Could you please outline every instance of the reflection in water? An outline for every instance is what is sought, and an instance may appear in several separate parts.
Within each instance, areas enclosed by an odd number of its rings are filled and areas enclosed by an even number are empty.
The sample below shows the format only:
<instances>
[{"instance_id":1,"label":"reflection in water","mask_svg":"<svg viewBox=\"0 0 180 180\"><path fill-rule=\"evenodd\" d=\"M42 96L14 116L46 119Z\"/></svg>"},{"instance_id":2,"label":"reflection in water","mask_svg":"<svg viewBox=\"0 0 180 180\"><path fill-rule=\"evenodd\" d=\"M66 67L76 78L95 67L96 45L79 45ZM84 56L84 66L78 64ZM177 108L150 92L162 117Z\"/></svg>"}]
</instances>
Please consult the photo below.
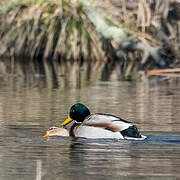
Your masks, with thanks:
<instances>
[{"instance_id":1,"label":"reflection in water","mask_svg":"<svg viewBox=\"0 0 180 180\"><path fill-rule=\"evenodd\" d=\"M42 160L37 160L36 163L37 161L36 168L36 180L41 180L42 178L42 172L41 174L42 170Z\"/></svg>"},{"instance_id":2,"label":"reflection in water","mask_svg":"<svg viewBox=\"0 0 180 180\"><path fill-rule=\"evenodd\" d=\"M158 79L154 79L138 82L116 81L97 81L86 86L88 83L80 88L74 88L70 86L63 85L53 89L39 85L22 86L19 81L18 77L13 79L9 78L7 82L5 77L0 82L0 179L6 180L15 179L48 179L58 179L62 180L77 179L140 179L148 178L153 179L171 179L180 178L179 170L180 166L180 125L179 121L180 113L180 92L179 79L172 79L168 80ZM70 107L77 102L85 103L93 112L104 112L114 114L126 119L134 122L142 133L148 136L148 139L143 141L103 140L71 139L70 137L65 138L59 137L46 139L39 136L44 134L45 130L52 126L58 126L66 118Z\"/></svg>"},{"instance_id":3,"label":"reflection in water","mask_svg":"<svg viewBox=\"0 0 180 180\"><path fill-rule=\"evenodd\" d=\"M149 136L148 140L140 141L133 141L97 140L93 140L77 139L69 140L71 143L70 147L66 150L68 154L63 154L61 149L59 149L59 156L56 157L56 159L46 157L50 161L43 164L41 174L44 170L46 173L41 177L51 177L56 178L58 173L60 179L85 179L83 178L92 179L112 179L126 178L128 177L137 179L145 177L160 178L176 178L180 177L179 170L178 172L179 167L176 165L179 165L180 161L178 157L179 153L180 143L173 144L176 139L180 140L180 136L174 137L169 137L165 136ZM58 139L54 140L53 138L54 143L61 143ZM51 150L47 149L48 155L52 155ZM48 170L51 168L51 171Z\"/></svg>"},{"instance_id":4,"label":"reflection in water","mask_svg":"<svg viewBox=\"0 0 180 180\"><path fill-rule=\"evenodd\" d=\"M126 176L128 175L132 177L137 176L151 176L155 177L162 176L166 176L169 174L172 178L175 175L170 173L177 171L177 167L173 167L174 165L169 158L172 157L172 151L172 147L167 150L165 146L170 145L172 140L169 140L169 144L163 144L163 138L158 141L158 139L154 139L150 137L149 139L142 142L124 141L119 141L115 142L115 141L90 142L82 143L81 145L77 144L77 149L72 148L72 153L71 160L77 164L79 164L83 167L88 167L87 173L96 171L94 178L95 178L97 174L100 176L104 175L104 177L115 178ZM168 159L167 157L163 157L162 152L168 151L169 155ZM175 154L177 155L173 155L174 159L179 154ZM175 145L178 149L179 149L179 145ZM162 171L167 173L163 175ZM162 147L157 147L158 144ZM83 150L83 153L79 153ZM165 162L171 162L168 164ZM160 170L158 166L162 168ZM179 160L176 161L179 162Z\"/></svg>"},{"instance_id":5,"label":"reflection in water","mask_svg":"<svg viewBox=\"0 0 180 180\"><path fill-rule=\"evenodd\" d=\"M39 64L34 63L32 60L27 59L23 59L24 63L22 64L20 59L20 63L15 61L12 69L10 65L11 61L7 59L5 60L0 60L0 78L5 79L4 83L10 84L14 87L26 86L29 87L37 87L60 88L79 88L86 87L87 85L96 83L99 79L104 81L111 80L116 81L123 78L122 64L119 60L112 62L96 61L80 62L74 61L60 62L52 61L51 63L44 60L44 61Z\"/></svg>"}]
</instances>

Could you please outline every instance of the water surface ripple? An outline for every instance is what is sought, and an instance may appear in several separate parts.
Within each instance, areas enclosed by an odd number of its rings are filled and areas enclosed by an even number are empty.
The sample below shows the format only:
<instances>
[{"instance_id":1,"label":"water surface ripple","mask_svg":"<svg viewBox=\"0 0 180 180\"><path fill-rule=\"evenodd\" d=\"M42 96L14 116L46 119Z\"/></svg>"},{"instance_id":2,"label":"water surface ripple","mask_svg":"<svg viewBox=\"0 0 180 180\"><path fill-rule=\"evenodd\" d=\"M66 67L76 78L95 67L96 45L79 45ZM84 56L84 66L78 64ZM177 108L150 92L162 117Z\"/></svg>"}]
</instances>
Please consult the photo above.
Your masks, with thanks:
<instances>
[{"instance_id":1,"label":"water surface ripple","mask_svg":"<svg viewBox=\"0 0 180 180\"><path fill-rule=\"evenodd\" d=\"M34 179L38 180L43 179L64 180L113 179L176 179L180 179L180 119L180 88L178 79L170 80L155 79L142 82L110 82L102 81L92 85L79 89L74 88L68 89L64 89L60 88L56 89L42 88L16 88L9 86L1 86L0 91L0 179L6 180L23 179L30 180ZM85 103L93 112L103 112L115 114L123 118L134 122L143 134L149 137L144 141L122 140L92 139L92 140L81 138L60 137L44 138L40 136L51 126L58 126L67 116L68 110L71 105L77 102Z\"/></svg>"}]
</instances>

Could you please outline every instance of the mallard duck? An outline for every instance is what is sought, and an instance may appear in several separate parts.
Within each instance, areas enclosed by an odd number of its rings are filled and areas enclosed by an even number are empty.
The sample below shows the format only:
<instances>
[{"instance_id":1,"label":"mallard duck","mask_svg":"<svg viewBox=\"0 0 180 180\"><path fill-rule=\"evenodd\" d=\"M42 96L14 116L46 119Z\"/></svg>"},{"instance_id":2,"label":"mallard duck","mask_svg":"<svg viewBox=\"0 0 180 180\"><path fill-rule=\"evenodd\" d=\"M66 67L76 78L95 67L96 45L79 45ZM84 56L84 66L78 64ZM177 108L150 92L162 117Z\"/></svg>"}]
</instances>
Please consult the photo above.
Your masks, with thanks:
<instances>
[{"instance_id":1,"label":"mallard duck","mask_svg":"<svg viewBox=\"0 0 180 180\"><path fill-rule=\"evenodd\" d=\"M60 127L50 127L42 137L57 136L69 136L69 132L64 128Z\"/></svg>"},{"instance_id":2,"label":"mallard duck","mask_svg":"<svg viewBox=\"0 0 180 180\"><path fill-rule=\"evenodd\" d=\"M136 139L141 140L146 138L145 136L141 135L141 134L138 130L135 125L128 121L124 120L119 117L109 114L104 114L100 113L90 114L90 113L89 109L84 105L79 103L78 104L74 104L70 109L70 111L68 117L68 118L60 125L65 126L71 122L74 121L74 122L71 127L69 133L69 135L73 137L95 138L103 138L122 139Z\"/></svg>"}]
</instances>

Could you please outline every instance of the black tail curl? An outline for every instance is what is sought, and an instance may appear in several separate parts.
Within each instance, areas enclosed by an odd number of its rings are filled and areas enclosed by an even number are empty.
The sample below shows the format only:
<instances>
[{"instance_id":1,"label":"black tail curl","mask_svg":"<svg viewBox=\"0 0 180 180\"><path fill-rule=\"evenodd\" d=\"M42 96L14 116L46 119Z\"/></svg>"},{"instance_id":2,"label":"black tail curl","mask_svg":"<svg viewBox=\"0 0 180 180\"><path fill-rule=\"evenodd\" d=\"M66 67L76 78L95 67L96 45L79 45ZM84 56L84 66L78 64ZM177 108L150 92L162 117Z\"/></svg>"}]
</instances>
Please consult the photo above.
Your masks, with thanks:
<instances>
[{"instance_id":1,"label":"black tail curl","mask_svg":"<svg viewBox=\"0 0 180 180\"><path fill-rule=\"evenodd\" d=\"M121 133L123 137L129 137L138 138L142 138L141 134L140 133L136 127L137 126L132 125L134 126L131 126L127 129L124 130L119 133Z\"/></svg>"}]
</instances>

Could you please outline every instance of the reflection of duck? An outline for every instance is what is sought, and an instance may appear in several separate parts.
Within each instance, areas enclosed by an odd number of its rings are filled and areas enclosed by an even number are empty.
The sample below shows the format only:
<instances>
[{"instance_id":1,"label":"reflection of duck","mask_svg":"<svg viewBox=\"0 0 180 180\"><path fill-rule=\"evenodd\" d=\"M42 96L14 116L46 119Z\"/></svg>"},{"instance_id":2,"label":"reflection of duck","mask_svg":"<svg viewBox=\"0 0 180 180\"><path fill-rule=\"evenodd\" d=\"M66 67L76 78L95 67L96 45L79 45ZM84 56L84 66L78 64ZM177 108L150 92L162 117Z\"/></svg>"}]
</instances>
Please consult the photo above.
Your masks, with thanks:
<instances>
[{"instance_id":1,"label":"reflection of duck","mask_svg":"<svg viewBox=\"0 0 180 180\"><path fill-rule=\"evenodd\" d=\"M67 130L63 128L59 127L52 127L47 130L45 135L43 135L43 137L56 136L69 136L69 134Z\"/></svg>"},{"instance_id":2,"label":"reflection of duck","mask_svg":"<svg viewBox=\"0 0 180 180\"><path fill-rule=\"evenodd\" d=\"M107 114L103 114L99 113L95 114L90 114L90 112L88 108L82 104L79 103L72 106L68 117L61 125L65 126L74 120L75 121L73 125L71 127L69 132L70 136L80 137L91 138L105 138L126 139L136 139L140 140L145 139L145 136L141 135L136 126L129 122L113 115Z\"/></svg>"}]
</instances>

